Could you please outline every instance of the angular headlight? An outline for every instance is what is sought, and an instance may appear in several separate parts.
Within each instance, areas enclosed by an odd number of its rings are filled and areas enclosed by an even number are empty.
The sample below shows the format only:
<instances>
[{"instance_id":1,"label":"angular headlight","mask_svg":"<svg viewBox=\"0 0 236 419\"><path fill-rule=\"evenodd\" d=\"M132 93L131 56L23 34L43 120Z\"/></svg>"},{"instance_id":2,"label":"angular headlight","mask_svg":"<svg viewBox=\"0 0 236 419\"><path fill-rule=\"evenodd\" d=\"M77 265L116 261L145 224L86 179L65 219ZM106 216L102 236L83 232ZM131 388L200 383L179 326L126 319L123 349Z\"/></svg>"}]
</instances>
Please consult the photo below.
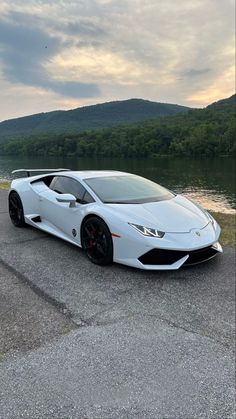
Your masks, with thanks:
<instances>
[{"instance_id":1,"label":"angular headlight","mask_svg":"<svg viewBox=\"0 0 236 419\"><path fill-rule=\"evenodd\" d=\"M129 225L136 229L139 232L143 235L146 236L151 237L162 238L165 234L165 233L160 231L156 229L151 228L143 226L130 223L129 224Z\"/></svg>"}]
</instances>

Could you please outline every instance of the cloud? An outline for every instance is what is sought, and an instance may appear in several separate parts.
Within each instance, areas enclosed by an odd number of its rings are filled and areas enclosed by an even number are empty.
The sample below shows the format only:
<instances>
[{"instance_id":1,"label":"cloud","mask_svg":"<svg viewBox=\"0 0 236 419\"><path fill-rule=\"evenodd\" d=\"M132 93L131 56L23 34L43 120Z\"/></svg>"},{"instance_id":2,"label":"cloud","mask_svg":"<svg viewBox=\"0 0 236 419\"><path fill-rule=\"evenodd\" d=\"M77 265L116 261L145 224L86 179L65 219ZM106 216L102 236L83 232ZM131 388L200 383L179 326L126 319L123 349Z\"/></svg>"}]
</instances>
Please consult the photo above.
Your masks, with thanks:
<instances>
[{"instance_id":1,"label":"cloud","mask_svg":"<svg viewBox=\"0 0 236 419\"><path fill-rule=\"evenodd\" d=\"M104 35L105 35L105 30L100 27L94 23L87 19L83 20L80 20L69 22L62 24L60 24L54 23L54 28L60 31L69 35L76 36L80 35L81 37L88 36L93 38L96 37L100 37Z\"/></svg>"},{"instance_id":2,"label":"cloud","mask_svg":"<svg viewBox=\"0 0 236 419\"><path fill-rule=\"evenodd\" d=\"M196 106L205 105L206 98L218 98L232 94L234 87L234 75L229 70L234 64L234 0L180 0L175 2L171 0L32 0L2 0L0 4L1 21L0 26L1 51L0 68L5 79L11 83L43 89L47 94L51 93L51 106L55 107L55 96L74 100L78 98L78 104L85 104L100 101L140 97L158 101L171 102ZM36 96L34 109L38 110L37 100ZM228 74L226 83L223 75Z\"/></svg>"},{"instance_id":3,"label":"cloud","mask_svg":"<svg viewBox=\"0 0 236 419\"><path fill-rule=\"evenodd\" d=\"M204 75L205 77L205 74L210 72L212 70L209 68L205 68L201 69L190 69L182 72L180 76L192 78L193 77L200 77Z\"/></svg>"},{"instance_id":4,"label":"cloud","mask_svg":"<svg viewBox=\"0 0 236 419\"><path fill-rule=\"evenodd\" d=\"M100 92L98 87L94 84L90 83L82 83L74 81L67 81L65 82L61 81L57 81L51 80L53 81L47 82L45 86L60 94L64 96L67 96L75 98L85 98L94 97L94 96L98 97Z\"/></svg>"},{"instance_id":5,"label":"cloud","mask_svg":"<svg viewBox=\"0 0 236 419\"><path fill-rule=\"evenodd\" d=\"M99 96L99 90L95 83L84 83L77 81L59 81L50 76L44 66L62 49L62 41L58 37L50 35L41 29L35 27L18 24L6 20L1 22L0 29L1 61L2 61L3 75L8 81L15 83L22 83L26 85L37 86L45 89L49 89L64 96L77 97L84 97Z\"/></svg>"}]
</instances>

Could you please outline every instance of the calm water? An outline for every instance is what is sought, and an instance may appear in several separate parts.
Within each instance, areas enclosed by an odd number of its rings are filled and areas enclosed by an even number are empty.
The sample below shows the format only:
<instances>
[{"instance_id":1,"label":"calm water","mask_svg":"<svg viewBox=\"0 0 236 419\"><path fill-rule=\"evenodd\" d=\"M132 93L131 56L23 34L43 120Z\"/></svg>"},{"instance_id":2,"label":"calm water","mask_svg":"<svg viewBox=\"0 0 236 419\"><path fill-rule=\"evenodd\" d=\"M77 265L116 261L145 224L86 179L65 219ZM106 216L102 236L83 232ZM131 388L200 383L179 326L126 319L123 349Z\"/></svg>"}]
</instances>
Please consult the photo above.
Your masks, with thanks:
<instances>
[{"instance_id":1,"label":"calm water","mask_svg":"<svg viewBox=\"0 0 236 419\"><path fill-rule=\"evenodd\" d=\"M20 168L52 168L63 167L76 170L93 169L109 169L126 171L141 175L157 182L178 193L183 193L199 202L206 208L221 212L230 213L234 213L236 208L235 191L235 164L233 160L229 158L209 159L192 159L171 157L164 157L152 159L124 159L66 158L50 157L44 158L0 157L0 179L12 179L11 171Z\"/></svg>"}]
</instances>

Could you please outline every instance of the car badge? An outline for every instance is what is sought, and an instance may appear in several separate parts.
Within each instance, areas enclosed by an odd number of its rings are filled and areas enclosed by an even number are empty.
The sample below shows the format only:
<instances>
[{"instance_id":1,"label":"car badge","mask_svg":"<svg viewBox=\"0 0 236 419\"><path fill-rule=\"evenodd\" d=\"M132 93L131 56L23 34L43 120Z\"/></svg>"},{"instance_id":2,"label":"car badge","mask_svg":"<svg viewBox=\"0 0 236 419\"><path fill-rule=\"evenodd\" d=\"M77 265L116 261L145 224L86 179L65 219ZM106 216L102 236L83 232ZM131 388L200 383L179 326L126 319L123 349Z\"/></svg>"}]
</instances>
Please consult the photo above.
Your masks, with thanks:
<instances>
[{"instance_id":1,"label":"car badge","mask_svg":"<svg viewBox=\"0 0 236 419\"><path fill-rule=\"evenodd\" d=\"M198 231L197 230L196 235L200 237L200 232Z\"/></svg>"}]
</instances>

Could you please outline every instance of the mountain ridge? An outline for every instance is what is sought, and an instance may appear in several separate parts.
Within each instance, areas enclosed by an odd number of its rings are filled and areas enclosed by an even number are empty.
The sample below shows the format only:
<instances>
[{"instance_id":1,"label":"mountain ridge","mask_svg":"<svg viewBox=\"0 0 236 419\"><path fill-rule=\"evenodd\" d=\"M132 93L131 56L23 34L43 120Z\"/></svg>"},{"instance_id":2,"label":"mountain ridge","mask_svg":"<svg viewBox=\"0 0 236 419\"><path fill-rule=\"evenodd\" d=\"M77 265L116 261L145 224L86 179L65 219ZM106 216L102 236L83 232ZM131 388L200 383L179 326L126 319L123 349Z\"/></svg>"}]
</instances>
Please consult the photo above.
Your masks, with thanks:
<instances>
[{"instance_id":1,"label":"mountain ridge","mask_svg":"<svg viewBox=\"0 0 236 419\"><path fill-rule=\"evenodd\" d=\"M195 157L233 156L236 150L235 121L235 94L217 104L213 104L203 109L194 109L161 118L152 119L121 125L80 132L63 133L38 135L27 137L22 136L17 138L0 142L0 155L8 155L77 157L116 157L128 158L139 157L143 158L164 155L174 155Z\"/></svg>"},{"instance_id":2,"label":"mountain ridge","mask_svg":"<svg viewBox=\"0 0 236 419\"><path fill-rule=\"evenodd\" d=\"M8 139L12 136L14 137L22 135L27 136L38 134L51 133L82 132L88 130L93 130L99 128L105 128L123 124L132 123L165 116L168 116L183 112L188 112L191 108L182 105L158 102L154 102L147 100L135 98L122 101L115 101L81 107L69 110L59 110L48 112L43 112L27 116L5 120L0 123L0 139Z\"/></svg>"},{"instance_id":3,"label":"mountain ridge","mask_svg":"<svg viewBox=\"0 0 236 419\"><path fill-rule=\"evenodd\" d=\"M207 106L207 108L211 107L224 105L233 104L235 105L236 101L236 94L234 94L228 97L229 98L221 99L219 100L214 102Z\"/></svg>"}]
</instances>

